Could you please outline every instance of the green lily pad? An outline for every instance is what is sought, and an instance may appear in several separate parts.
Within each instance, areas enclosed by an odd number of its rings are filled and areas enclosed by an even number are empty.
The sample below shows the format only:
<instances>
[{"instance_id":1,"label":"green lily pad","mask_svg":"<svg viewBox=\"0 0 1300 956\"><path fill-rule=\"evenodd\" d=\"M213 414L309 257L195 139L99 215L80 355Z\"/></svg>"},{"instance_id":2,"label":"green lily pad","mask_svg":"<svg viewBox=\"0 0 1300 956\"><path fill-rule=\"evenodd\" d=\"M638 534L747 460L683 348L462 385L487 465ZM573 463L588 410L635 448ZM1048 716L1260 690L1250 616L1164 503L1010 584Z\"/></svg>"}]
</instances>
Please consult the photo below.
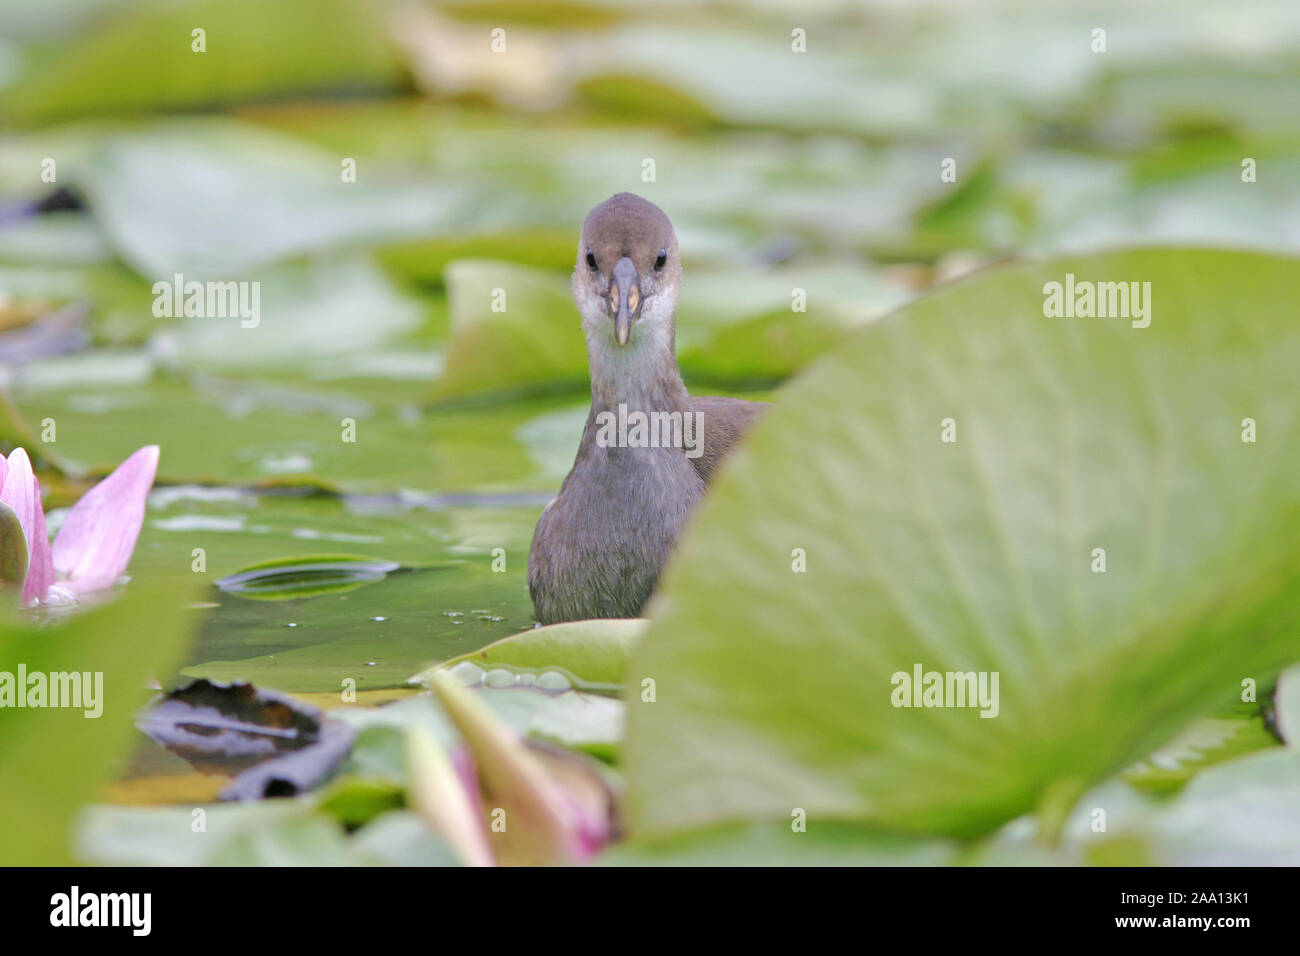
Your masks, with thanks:
<instances>
[{"instance_id":1,"label":"green lily pad","mask_svg":"<svg viewBox=\"0 0 1300 956\"><path fill-rule=\"evenodd\" d=\"M616 761L620 753L625 729L626 706L622 701L593 694L569 692L553 696L538 708L528 725L527 732L530 738L548 741L564 747L579 749L610 762Z\"/></svg>"},{"instance_id":2,"label":"green lily pad","mask_svg":"<svg viewBox=\"0 0 1300 956\"><path fill-rule=\"evenodd\" d=\"M1157 810L1149 820L1155 860L1162 865L1220 866L1225 865L1289 865L1300 856L1300 829L1294 809L1300 801L1300 755L1294 748L1274 748L1214 767L1195 777L1174 802Z\"/></svg>"},{"instance_id":3,"label":"green lily pad","mask_svg":"<svg viewBox=\"0 0 1300 956\"><path fill-rule=\"evenodd\" d=\"M77 177L104 235L117 253L151 283L181 274L191 281L244 279L246 273L294 256L428 234L458 199L449 188L427 181L381 177L378 183L360 175L355 183L342 180L342 159L278 133L230 119L189 119L107 138Z\"/></svg>"},{"instance_id":4,"label":"green lily pad","mask_svg":"<svg viewBox=\"0 0 1300 956\"><path fill-rule=\"evenodd\" d=\"M1184 789L1171 799L1154 799L1113 780L1086 793L1062 827L1059 847L1031 849L1029 820L1017 821L977 854L972 862L1007 866L1027 851L1047 856L1046 862L1057 865L1079 863L1172 866L1274 866L1291 864L1300 852L1300 831L1293 808L1300 797L1300 755L1293 748L1274 747L1212 766L1193 777Z\"/></svg>"},{"instance_id":5,"label":"green lily pad","mask_svg":"<svg viewBox=\"0 0 1300 956\"><path fill-rule=\"evenodd\" d=\"M339 822L329 815L314 810L312 797L195 808L92 806L79 819L76 834L77 858L84 864L118 866L324 866L355 865L368 861L355 854Z\"/></svg>"},{"instance_id":6,"label":"green lily pad","mask_svg":"<svg viewBox=\"0 0 1300 956\"><path fill-rule=\"evenodd\" d=\"M355 834L352 843L357 852L379 863L392 866L458 866L460 862L445 841L441 840L419 816L408 810L396 810L380 816Z\"/></svg>"},{"instance_id":7,"label":"green lily pad","mask_svg":"<svg viewBox=\"0 0 1300 956\"><path fill-rule=\"evenodd\" d=\"M91 266L107 262L111 257L111 253L88 217L77 213L64 212L35 217L9 224L0 233L0 259L8 262L55 263L71 266ZM13 281L7 276L0 280L0 284L7 286Z\"/></svg>"},{"instance_id":8,"label":"green lily pad","mask_svg":"<svg viewBox=\"0 0 1300 956\"><path fill-rule=\"evenodd\" d=\"M585 751L602 758L614 754L621 735L624 708L620 701L577 691L549 692L533 687L483 688L474 691L493 713L518 735ZM413 725L430 732L444 749L456 746L459 738L451 722L427 693L375 708L336 708L329 715L353 726L358 737L343 771L358 778L405 785L407 771L402 744L403 734Z\"/></svg>"},{"instance_id":9,"label":"green lily pad","mask_svg":"<svg viewBox=\"0 0 1300 956\"><path fill-rule=\"evenodd\" d=\"M47 256L42 249L25 246L26 258L10 254L7 250L0 250L0 295L15 298L31 298L85 310L88 325L96 341L107 346L136 346L145 342L153 331L169 321L153 316L150 284L118 262L90 263L68 263L51 252ZM16 370L15 381L20 384L27 382L31 369L25 364ZM112 352L77 354L79 359L89 354L112 357ZM26 237L18 236L14 242L24 242Z\"/></svg>"},{"instance_id":10,"label":"green lily pad","mask_svg":"<svg viewBox=\"0 0 1300 956\"><path fill-rule=\"evenodd\" d=\"M333 782L321 796L320 808L338 818L347 827L359 826L387 812L404 806L404 789L387 780L354 776L347 776Z\"/></svg>"},{"instance_id":11,"label":"green lily pad","mask_svg":"<svg viewBox=\"0 0 1300 956\"><path fill-rule=\"evenodd\" d=\"M1142 790L1160 794L1178 790L1204 769L1258 750L1276 746L1276 740L1257 717L1236 717L1232 718L1207 718L1196 721L1170 741L1124 772L1124 778Z\"/></svg>"},{"instance_id":12,"label":"green lily pad","mask_svg":"<svg viewBox=\"0 0 1300 956\"><path fill-rule=\"evenodd\" d=\"M1286 669L1279 677L1275 699L1277 728L1279 733L1289 747L1300 748L1300 665L1294 665Z\"/></svg>"},{"instance_id":13,"label":"green lily pad","mask_svg":"<svg viewBox=\"0 0 1300 956\"><path fill-rule=\"evenodd\" d=\"M418 329L424 316L421 303L399 292L381 271L365 257L322 257L299 263L287 263L248 275L258 287L256 318L200 316L180 318L154 339L155 349L166 354L172 365L187 369L246 374L287 369L309 378L327 373L332 365L351 357L377 353L400 342ZM358 314L367 317L364 323L357 322Z\"/></svg>"},{"instance_id":14,"label":"green lily pad","mask_svg":"<svg viewBox=\"0 0 1300 956\"><path fill-rule=\"evenodd\" d=\"M333 548L402 565L360 589L297 593L292 600L256 600L215 587L206 592L202 625L186 660L186 675L223 681L248 680L283 691L328 693L338 702L349 678L357 691L406 687L406 679L418 670L506 636L533 623L525 579L528 543L541 505L472 497L463 503L404 503L396 497L344 500L322 495L252 494L237 489L155 488L130 573L141 579L182 569L210 583L270 561L264 573L276 575L278 560L294 562ZM495 572L497 548L505 552L506 570Z\"/></svg>"},{"instance_id":15,"label":"green lily pad","mask_svg":"<svg viewBox=\"0 0 1300 956\"><path fill-rule=\"evenodd\" d=\"M581 386L587 380L587 361L578 314L563 279L555 274L509 263L480 260L461 260L448 265L446 276L451 322L451 334L444 371L436 384L435 397L444 398L504 389L516 390Z\"/></svg>"},{"instance_id":16,"label":"green lily pad","mask_svg":"<svg viewBox=\"0 0 1300 956\"><path fill-rule=\"evenodd\" d=\"M1080 792L1165 743L1190 721L1235 699L1243 676L1266 681L1294 656L1294 623L1300 604L1300 557L1292 530L1300 514L1300 411L1293 400L1300 339L1294 301L1295 260L1230 252L1143 250L998 270L944 288L862 331L788 388L715 484L663 579L650 633L633 654L627 683L654 680L657 694L631 694L626 751L628 818L635 834L657 836L719 822L784 818L791 811L933 833L977 835L1036 808L1050 834ZM1150 327L1133 328L1130 319L1048 318L1043 287L1069 274L1084 280L1148 281L1153 291ZM996 706L904 707L900 688L917 670L1000 676ZM1260 428L1255 442L1242 441L1247 417Z\"/></svg>"},{"instance_id":17,"label":"green lily pad","mask_svg":"<svg viewBox=\"0 0 1300 956\"><path fill-rule=\"evenodd\" d=\"M358 592L330 591L291 601L254 601L220 592L182 674L221 682L249 681L292 692L361 691L402 686L417 667L494 639L520 619L530 615L526 597L499 596L490 608L482 608L484 582L494 579L486 561L437 568L392 572ZM490 613L468 614L468 610L484 610Z\"/></svg>"},{"instance_id":18,"label":"green lily pad","mask_svg":"<svg viewBox=\"0 0 1300 956\"><path fill-rule=\"evenodd\" d=\"M453 669L464 682L497 686L505 674L513 684L524 674L537 678L552 672L562 675L583 690L612 690L622 685L631 650L647 630L648 622L642 619L596 619L555 624L518 633L447 661L415 676L410 680L427 685L428 677L438 670Z\"/></svg>"},{"instance_id":19,"label":"green lily pad","mask_svg":"<svg viewBox=\"0 0 1300 956\"><path fill-rule=\"evenodd\" d=\"M688 92L702 109L737 124L798 130L846 130L894 134L935 128L937 100L930 91L898 79L873 76L863 57L836 42L835 31L814 32L810 44L819 45L817 54L793 53L789 26L765 35L754 30L730 30L722 42L711 33L639 24L614 30L602 44L607 51L616 51L607 68L619 75L644 74ZM827 95L829 90L856 89L858 96Z\"/></svg>"},{"instance_id":20,"label":"green lily pad","mask_svg":"<svg viewBox=\"0 0 1300 956\"><path fill-rule=\"evenodd\" d=\"M923 840L835 822L813 824L800 831L795 829L792 822L726 826L651 843L637 843L614 846L598 857L598 865L615 866L895 866L953 865L957 855L956 846L939 840Z\"/></svg>"},{"instance_id":21,"label":"green lily pad","mask_svg":"<svg viewBox=\"0 0 1300 956\"><path fill-rule=\"evenodd\" d=\"M147 681L169 675L187 639L192 613L185 610L187 589L183 582L158 578L131 584L121 599L42 626L10 619L0 624L0 669L12 682L8 692L13 694L20 665L28 675L76 672L80 706L47 706L53 699L48 676L44 681L46 706L17 708L10 702L0 709L0 774L7 783L0 794L0 857L6 865L45 865L70 860L70 826L77 809L95 794L116 760L136 737L133 724L138 706L148 698ZM34 683L23 689L31 703ZM6 693L0 676L0 697Z\"/></svg>"},{"instance_id":22,"label":"green lily pad","mask_svg":"<svg viewBox=\"0 0 1300 956\"><path fill-rule=\"evenodd\" d=\"M685 376L717 381L780 380L796 372L840 342L848 332L902 304L911 294L899 284L854 264L815 267L793 264L777 269L717 269L687 278L678 319L678 360ZM802 311L794 311L797 298Z\"/></svg>"},{"instance_id":23,"label":"green lily pad","mask_svg":"<svg viewBox=\"0 0 1300 956\"><path fill-rule=\"evenodd\" d=\"M4 388L0 388L0 442L10 449L20 445L28 449L35 450L40 447L23 414L14 404L9 394ZM36 454L41 454L38 450Z\"/></svg>"},{"instance_id":24,"label":"green lily pad","mask_svg":"<svg viewBox=\"0 0 1300 956\"><path fill-rule=\"evenodd\" d=\"M387 269L408 281L428 287L442 287L445 281L445 270L456 260L504 260L536 268L564 271L572 266L575 242L570 229L540 228L485 232L467 232L435 238L406 240L382 244L375 248L376 259Z\"/></svg>"},{"instance_id":25,"label":"green lily pad","mask_svg":"<svg viewBox=\"0 0 1300 956\"><path fill-rule=\"evenodd\" d=\"M330 89L391 87L401 80L401 65L369 3L353 0L202 0L180 6L167 3L134 4L63 46L56 55L35 59L30 69L3 99L4 111L18 122L37 123L71 116L140 110L208 107L217 103ZM206 53L193 52L191 32L197 25L206 30Z\"/></svg>"},{"instance_id":26,"label":"green lily pad","mask_svg":"<svg viewBox=\"0 0 1300 956\"><path fill-rule=\"evenodd\" d=\"M684 288L678 321L679 363L688 376L739 381L783 378L834 346L853 327L874 318L907 298L905 289L857 267L767 270L747 269L713 270L692 276ZM577 310L570 297L567 282L555 274L510 263L462 259L449 265L446 274L452 326L445 366L433 393L437 399L459 398L495 392L555 390L585 386L588 377L587 358ZM804 311L793 311L798 289Z\"/></svg>"},{"instance_id":27,"label":"green lily pad","mask_svg":"<svg viewBox=\"0 0 1300 956\"><path fill-rule=\"evenodd\" d=\"M408 492L430 496L553 491L559 482L536 462L518 428L541 413L572 402L572 397L540 397L529 403L423 412L407 393L428 391L425 381L406 383L366 378L333 383L250 380L204 375L189 383L153 375L148 357L139 353L98 352L32 363L22 374L28 385L14 398L24 421L38 423L49 417L59 424L56 446L18 439L28 449L55 449L78 469L106 473L146 440L165 449L160 465L159 482L236 485L309 486L361 494ZM8 433L0 397L0 436Z\"/></svg>"},{"instance_id":28,"label":"green lily pad","mask_svg":"<svg viewBox=\"0 0 1300 956\"><path fill-rule=\"evenodd\" d=\"M915 243L939 252L957 245L994 250L1018 249L1045 256L1129 244L1213 245L1295 252L1300 246L1293 224L1300 206L1300 153L1293 139L1264 138L1177 142L1134 158L1055 149L1025 150L973 170L945 201L926 211L916 223ZM1259 180L1244 184L1241 163L1247 155L1258 161Z\"/></svg>"}]
</instances>

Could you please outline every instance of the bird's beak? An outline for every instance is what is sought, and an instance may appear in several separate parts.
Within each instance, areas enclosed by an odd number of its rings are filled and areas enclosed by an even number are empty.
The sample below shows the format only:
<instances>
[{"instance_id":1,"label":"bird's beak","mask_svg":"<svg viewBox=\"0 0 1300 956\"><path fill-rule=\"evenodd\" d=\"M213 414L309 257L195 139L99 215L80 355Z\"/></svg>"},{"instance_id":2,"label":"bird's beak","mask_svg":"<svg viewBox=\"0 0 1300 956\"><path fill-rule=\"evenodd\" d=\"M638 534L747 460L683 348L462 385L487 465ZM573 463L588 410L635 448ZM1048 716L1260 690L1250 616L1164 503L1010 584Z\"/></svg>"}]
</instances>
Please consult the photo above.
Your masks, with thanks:
<instances>
[{"instance_id":1,"label":"bird's beak","mask_svg":"<svg viewBox=\"0 0 1300 956\"><path fill-rule=\"evenodd\" d=\"M621 347L627 345L633 320L638 317L642 303L638 272L632 260L625 256L618 261L613 270L609 294L609 304L611 313L615 316L615 336L617 344Z\"/></svg>"}]
</instances>

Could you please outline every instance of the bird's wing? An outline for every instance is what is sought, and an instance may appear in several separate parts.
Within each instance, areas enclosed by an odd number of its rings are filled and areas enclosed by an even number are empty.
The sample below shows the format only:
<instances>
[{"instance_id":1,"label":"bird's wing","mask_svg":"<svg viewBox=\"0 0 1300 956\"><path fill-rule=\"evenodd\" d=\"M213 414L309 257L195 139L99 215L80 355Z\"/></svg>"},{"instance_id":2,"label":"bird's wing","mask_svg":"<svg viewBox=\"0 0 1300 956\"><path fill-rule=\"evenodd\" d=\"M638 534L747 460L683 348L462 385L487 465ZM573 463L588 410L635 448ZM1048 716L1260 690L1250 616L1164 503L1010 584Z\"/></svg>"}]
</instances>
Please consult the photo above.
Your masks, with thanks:
<instances>
[{"instance_id":1,"label":"bird's wing","mask_svg":"<svg viewBox=\"0 0 1300 956\"><path fill-rule=\"evenodd\" d=\"M703 439L703 453L691 461L703 481L708 484L720 463L740 440L748 429L769 407L769 403L715 396L692 396L691 401L701 423Z\"/></svg>"}]
</instances>

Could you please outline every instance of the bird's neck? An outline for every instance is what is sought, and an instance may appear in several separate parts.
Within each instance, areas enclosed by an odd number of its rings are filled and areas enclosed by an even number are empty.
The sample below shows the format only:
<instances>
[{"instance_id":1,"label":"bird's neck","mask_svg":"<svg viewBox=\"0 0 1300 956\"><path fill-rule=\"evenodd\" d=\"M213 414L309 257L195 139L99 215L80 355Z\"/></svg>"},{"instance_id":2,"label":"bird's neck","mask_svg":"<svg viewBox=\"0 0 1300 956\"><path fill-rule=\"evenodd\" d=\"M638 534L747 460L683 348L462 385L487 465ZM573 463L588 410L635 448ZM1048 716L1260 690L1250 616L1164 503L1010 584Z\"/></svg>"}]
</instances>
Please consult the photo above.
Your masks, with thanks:
<instances>
[{"instance_id":1,"label":"bird's neck","mask_svg":"<svg viewBox=\"0 0 1300 956\"><path fill-rule=\"evenodd\" d=\"M672 326L647 324L634 330L633 338L626 346L618 347L602 328L588 337L593 411L616 410L624 404L629 410L652 411L686 411L690 409L689 397L676 362Z\"/></svg>"}]
</instances>

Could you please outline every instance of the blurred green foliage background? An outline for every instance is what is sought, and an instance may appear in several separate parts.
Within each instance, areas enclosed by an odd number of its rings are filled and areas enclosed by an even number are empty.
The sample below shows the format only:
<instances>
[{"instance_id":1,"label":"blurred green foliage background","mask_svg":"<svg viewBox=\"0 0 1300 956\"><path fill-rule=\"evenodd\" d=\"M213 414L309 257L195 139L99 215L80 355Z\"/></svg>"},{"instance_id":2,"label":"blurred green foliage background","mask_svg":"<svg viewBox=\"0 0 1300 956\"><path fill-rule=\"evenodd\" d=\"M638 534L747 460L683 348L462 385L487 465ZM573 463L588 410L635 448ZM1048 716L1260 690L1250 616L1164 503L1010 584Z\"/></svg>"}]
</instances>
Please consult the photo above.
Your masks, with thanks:
<instances>
[{"instance_id":1,"label":"blurred green foliage background","mask_svg":"<svg viewBox=\"0 0 1300 956\"><path fill-rule=\"evenodd\" d=\"M1293 3L629 3L419 3L382 0L202 0L184 3L64 0L34 6L4 0L0 31L0 199L0 368L27 423L50 417L68 425L47 458L72 470L107 468L145 440L163 443L162 479L248 483L307 482L349 491L551 488L554 473L534 467L510 420L423 416L426 405L583 388L586 361L565 287L578 227L589 206L619 189L646 194L674 218L687 267L678 338L687 379L738 389L777 382L858 326L936 282L998 259L1142 243L1194 243L1294 251L1300 244L1300 139L1294 105L1300 70L1300 16ZM155 318L150 286L179 272L189 279L258 279L262 284L262 326ZM303 406L333 420L350 411L383 446L385 467L347 460L300 421ZM69 386L103 388L98 401L74 400ZM791 315L791 289L807 291L807 313ZM489 310L493 288L508 290L507 312ZM1259 164L1256 183L1240 181L1244 157ZM489 434L490 443L460 442L462 431ZM941 181L944 159L955 161L956 182ZM343 161L355 160L356 182L343 181ZM43 161L54 160L55 183L42 181Z\"/></svg>"},{"instance_id":2,"label":"blurred green foliage background","mask_svg":"<svg viewBox=\"0 0 1300 956\"><path fill-rule=\"evenodd\" d=\"M400 563L403 571L352 595L253 603L209 588L185 674L244 678L305 695L334 691L345 672L366 692L397 688L415 670L529 626L523 562L536 513L569 468L585 411L586 355L567 288L579 227L589 207L616 191L633 190L660 204L677 226L686 273L678 322L678 355L689 386L760 396L864 325L934 286L1000 261L1159 243L1300 252L1300 7L1292 0L1038 3L1031 0L758 0L751 2L300 0L0 0L0 449L22 443L38 458L50 508L75 499L77 485L148 442L162 446L159 485L132 569L138 578L189 571L193 548L205 549L210 579L286 554L347 551ZM261 322L155 316L152 285L174 277L260 282ZM129 773L149 783L115 793L125 803L210 797L174 757L139 754ZM27 746L30 766L75 766L90 736L52 757ZM129 640L181 643L187 637L163 615ZM1272 743L1252 720L1248 742L1220 746L1222 756ZM37 860L66 821L54 818L26 851ZM486 555L502 546L512 558L504 580L487 572ZM90 793L86 779L72 774L59 812ZM343 420L356 421L357 443L339 440ZM791 312L793 290L806 293L807 312ZM491 310L496 289L506 290L506 312ZM121 700L120 727L138 701Z\"/></svg>"}]
</instances>

